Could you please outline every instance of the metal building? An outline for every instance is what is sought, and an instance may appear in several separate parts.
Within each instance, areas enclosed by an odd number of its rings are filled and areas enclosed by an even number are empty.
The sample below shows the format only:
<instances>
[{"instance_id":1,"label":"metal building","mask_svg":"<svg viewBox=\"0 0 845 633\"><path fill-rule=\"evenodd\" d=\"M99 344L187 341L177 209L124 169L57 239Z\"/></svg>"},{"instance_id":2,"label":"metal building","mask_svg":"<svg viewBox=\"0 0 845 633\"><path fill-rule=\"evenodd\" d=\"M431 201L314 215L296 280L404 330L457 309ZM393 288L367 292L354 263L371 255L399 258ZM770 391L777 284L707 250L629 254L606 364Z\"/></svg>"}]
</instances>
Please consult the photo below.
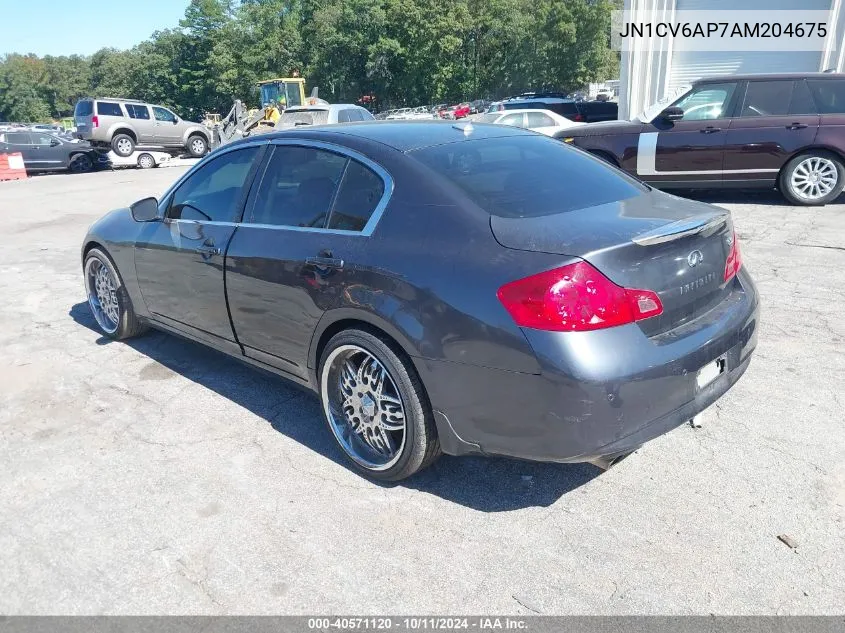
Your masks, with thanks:
<instances>
[{"instance_id":1,"label":"metal building","mask_svg":"<svg viewBox=\"0 0 845 633\"><path fill-rule=\"evenodd\" d=\"M622 51L620 76L619 115L622 120L634 116L676 87L706 76L727 74L778 72L814 72L832 69L842 73L845 69L845 0L624 0L624 9L631 12L632 19L647 12L659 12L665 16L665 21L670 21L676 10L714 10L727 12L738 9L759 10L762 17L766 11L787 9L820 10L829 12L828 31L823 51L744 52L672 51L671 40L655 38L648 40L641 39L632 45L633 51Z\"/></svg>"}]
</instances>

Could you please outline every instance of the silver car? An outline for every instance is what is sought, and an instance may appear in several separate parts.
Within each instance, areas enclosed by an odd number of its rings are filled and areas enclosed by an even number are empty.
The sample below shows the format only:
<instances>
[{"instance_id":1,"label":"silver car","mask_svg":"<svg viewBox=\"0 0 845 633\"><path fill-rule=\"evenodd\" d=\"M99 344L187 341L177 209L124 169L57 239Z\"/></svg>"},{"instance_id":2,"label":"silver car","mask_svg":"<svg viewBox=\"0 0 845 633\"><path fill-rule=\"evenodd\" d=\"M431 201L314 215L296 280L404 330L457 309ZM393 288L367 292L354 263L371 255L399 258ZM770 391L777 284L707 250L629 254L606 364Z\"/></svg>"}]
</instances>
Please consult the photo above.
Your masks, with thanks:
<instances>
[{"instance_id":1,"label":"silver car","mask_svg":"<svg viewBox=\"0 0 845 633\"><path fill-rule=\"evenodd\" d=\"M210 133L206 127L198 123L183 120L169 109L163 106L142 103L138 101L119 99L88 99L77 101L74 116L78 138L90 141L93 145L109 146L113 152L122 157L132 156L137 146L183 149L193 156L200 157L208 152Z\"/></svg>"}]
</instances>

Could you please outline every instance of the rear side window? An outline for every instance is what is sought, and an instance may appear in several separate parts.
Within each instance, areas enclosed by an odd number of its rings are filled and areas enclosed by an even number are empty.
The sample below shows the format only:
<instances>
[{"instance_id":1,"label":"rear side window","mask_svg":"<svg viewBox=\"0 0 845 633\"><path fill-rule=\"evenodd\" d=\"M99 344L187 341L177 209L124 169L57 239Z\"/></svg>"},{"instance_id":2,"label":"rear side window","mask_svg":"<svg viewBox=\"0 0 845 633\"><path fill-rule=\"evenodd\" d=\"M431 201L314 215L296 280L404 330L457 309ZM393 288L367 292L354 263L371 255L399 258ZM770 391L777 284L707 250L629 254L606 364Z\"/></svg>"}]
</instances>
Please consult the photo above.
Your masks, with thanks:
<instances>
[{"instance_id":1,"label":"rear side window","mask_svg":"<svg viewBox=\"0 0 845 633\"><path fill-rule=\"evenodd\" d=\"M806 81L800 80L794 83L792 95L789 108L789 114L793 115L814 114L818 114L815 103L808 87Z\"/></svg>"},{"instance_id":2,"label":"rear side window","mask_svg":"<svg viewBox=\"0 0 845 633\"><path fill-rule=\"evenodd\" d=\"M31 134L27 133L5 133L5 142L9 144L18 145L28 145L32 144Z\"/></svg>"},{"instance_id":3,"label":"rear side window","mask_svg":"<svg viewBox=\"0 0 845 633\"><path fill-rule=\"evenodd\" d=\"M78 101L75 107L74 114L75 116L82 117L89 116L93 114L93 102L89 100Z\"/></svg>"},{"instance_id":4,"label":"rear side window","mask_svg":"<svg viewBox=\"0 0 845 633\"><path fill-rule=\"evenodd\" d=\"M227 152L206 163L184 181L174 193L168 214L168 218L199 221L226 222L235 222L240 212L239 203L244 192L243 188L258 150L256 146Z\"/></svg>"},{"instance_id":5,"label":"rear side window","mask_svg":"<svg viewBox=\"0 0 845 633\"><path fill-rule=\"evenodd\" d=\"M350 122L358 120L355 116L357 116L355 112L351 109L344 109L339 111L338 116L338 122L343 123Z\"/></svg>"},{"instance_id":6,"label":"rear side window","mask_svg":"<svg viewBox=\"0 0 845 633\"><path fill-rule=\"evenodd\" d=\"M528 123L527 127L531 129L535 128L555 126L554 120L547 115L541 112L531 112L527 113L526 112Z\"/></svg>"},{"instance_id":7,"label":"rear side window","mask_svg":"<svg viewBox=\"0 0 845 633\"><path fill-rule=\"evenodd\" d=\"M97 114L104 116L113 116L122 117L123 113L119 103L99 101L97 104Z\"/></svg>"},{"instance_id":8,"label":"rear side window","mask_svg":"<svg viewBox=\"0 0 845 633\"><path fill-rule=\"evenodd\" d=\"M462 141L421 149L410 154L461 189L473 202L493 215L513 218L546 216L623 200L636 196L647 190L644 186L604 163L558 141L537 135Z\"/></svg>"},{"instance_id":9,"label":"rear side window","mask_svg":"<svg viewBox=\"0 0 845 633\"><path fill-rule=\"evenodd\" d=\"M815 99L820 114L838 114L845 113L845 81L839 80L808 80L809 87Z\"/></svg>"},{"instance_id":10,"label":"rear side window","mask_svg":"<svg viewBox=\"0 0 845 633\"><path fill-rule=\"evenodd\" d=\"M341 230L362 231L367 223L383 195L384 191L384 184L381 178L370 169L351 158L344 173L341 185L331 212L328 228Z\"/></svg>"},{"instance_id":11,"label":"rear side window","mask_svg":"<svg viewBox=\"0 0 845 633\"><path fill-rule=\"evenodd\" d=\"M740 115L744 118L766 116L781 116L787 114L793 90L793 81L753 81L748 84Z\"/></svg>"},{"instance_id":12,"label":"rear side window","mask_svg":"<svg viewBox=\"0 0 845 633\"><path fill-rule=\"evenodd\" d=\"M125 104L125 107L130 118L137 119L142 119L146 120L150 119L149 109L146 106L138 104Z\"/></svg>"},{"instance_id":13,"label":"rear side window","mask_svg":"<svg viewBox=\"0 0 845 633\"><path fill-rule=\"evenodd\" d=\"M251 223L295 227L324 228L337 190L348 160L345 156L316 148L289 146L276 146L263 176L251 211L246 221Z\"/></svg>"}]
</instances>

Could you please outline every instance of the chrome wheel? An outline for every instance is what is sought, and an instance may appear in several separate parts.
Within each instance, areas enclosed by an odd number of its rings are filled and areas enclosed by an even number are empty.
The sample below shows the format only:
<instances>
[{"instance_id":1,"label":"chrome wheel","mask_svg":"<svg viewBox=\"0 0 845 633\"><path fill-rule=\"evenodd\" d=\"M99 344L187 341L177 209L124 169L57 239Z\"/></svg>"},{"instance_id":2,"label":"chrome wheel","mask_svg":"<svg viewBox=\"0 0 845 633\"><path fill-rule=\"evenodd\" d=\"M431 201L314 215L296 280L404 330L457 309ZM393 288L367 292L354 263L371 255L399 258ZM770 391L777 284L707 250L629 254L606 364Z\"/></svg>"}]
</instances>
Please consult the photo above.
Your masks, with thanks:
<instances>
[{"instance_id":1,"label":"chrome wheel","mask_svg":"<svg viewBox=\"0 0 845 633\"><path fill-rule=\"evenodd\" d=\"M191 142L190 146L190 150L193 155L198 156L204 154L206 147L205 141L199 138L194 138Z\"/></svg>"},{"instance_id":2,"label":"chrome wheel","mask_svg":"<svg viewBox=\"0 0 845 633\"><path fill-rule=\"evenodd\" d=\"M138 159L138 166L144 169L152 168L154 165L154 161L152 157L148 154L142 154Z\"/></svg>"},{"instance_id":3,"label":"chrome wheel","mask_svg":"<svg viewBox=\"0 0 845 633\"><path fill-rule=\"evenodd\" d=\"M790 180L790 186L795 196L804 200L813 201L823 198L832 192L838 183L838 171L836 165L828 158L812 156L800 162L793 171Z\"/></svg>"},{"instance_id":4,"label":"chrome wheel","mask_svg":"<svg viewBox=\"0 0 845 633\"><path fill-rule=\"evenodd\" d=\"M117 153L123 156L129 156L132 152L133 149L131 140L124 138L122 138L117 141L116 146Z\"/></svg>"},{"instance_id":5,"label":"chrome wheel","mask_svg":"<svg viewBox=\"0 0 845 633\"><path fill-rule=\"evenodd\" d=\"M85 263L85 282L89 305L99 326L108 334L113 334L117 330L120 320L120 309L117 294L117 286L108 266L96 257L90 257Z\"/></svg>"},{"instance_id":6,"label":"chrome wheel","mask_svg":"<svg viewBox=\"0 0 845 633\"><path fill-rule=\"evenodd\" d=\"M356 463L370 470L377 471L386 470L396 464L405 446L407 430L404 404L396 384L383 364L369 352L356 345L342 345L332 351L324 363L321 381L321 395L325 413L332 431L342 448Z\"/></svg>"}]
</instances>

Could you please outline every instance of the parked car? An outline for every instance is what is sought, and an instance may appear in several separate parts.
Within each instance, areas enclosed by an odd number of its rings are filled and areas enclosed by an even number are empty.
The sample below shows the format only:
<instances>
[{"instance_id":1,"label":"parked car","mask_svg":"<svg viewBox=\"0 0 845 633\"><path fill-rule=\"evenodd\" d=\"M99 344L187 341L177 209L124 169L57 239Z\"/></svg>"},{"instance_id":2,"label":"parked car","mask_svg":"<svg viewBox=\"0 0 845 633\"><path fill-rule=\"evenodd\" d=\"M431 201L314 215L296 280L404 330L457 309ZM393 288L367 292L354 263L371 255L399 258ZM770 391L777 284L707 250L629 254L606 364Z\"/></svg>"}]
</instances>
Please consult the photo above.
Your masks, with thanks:
<instances>
[{"instance_id":1,"label":"parked car","mask_svg":"<svg viewBox=\"0 0 845 633\"><path fill-rule=\"evenodd\" d=\"M613 102L585 101L577 101L571 98L559 96L554 92L551 96L543 94L533 96L529 95L506 100L502 102L503 109L520 109L533 108L550 110L573 121L589 123L603 121L618 120L618 104Z\"/></svg>"},{"instance_id":2,"label":"parked car","mask_svg":"<svg viewBox=\"0 0 845 633\"><path fill-rule=\"evenodd\" d=\"M319 104L319 105L292 107L282 112L280 118L275 125L275 129L290 128L305 125L321 125L375 120L373 115L365 108L352 104Z\"/></svg>"},{"instance_id":3,"label":"parked car","mask_svg":"<svg viewBox=\"0 0 845 633\"><path fill-rule=\"evenodd\" d=\"M824 73L794 74L738 75L706 78L679 89L631 120L585 127L560 133L561 138L609 161L654 186L662 188L778 188L791 203L798 205L815 205L833 202L845 187L845 127L845 75Z\"/></svg>"},{"instance_id":4,"label":"parked car","mask_svg":"<svg viewBox=\"0 0 845 633\"><path fill-rule=\"evenodd\" d=\"M471 108L469 103L463 103L456 106L455 107L452 113L454 119L461 119L469 116L471 112Z\"/></svg>"},{"instance_id":5,"label":"parked car","mask_svg":"<svg viewBox=\"0 0 845 633\"><path fill-rule=\"evenodd\" d=\"M27 171L46 171L67 170L80 173L111 166L108 156L92 147L89 143L69 141L59 136L42 132L28 131L24 127L14 131L0 132L0 153L21 153Z\"/></svg>"},{"instance_id":6,"label":"parked car","mask_svg":"<svg viewBox=\"0 0 845 633\"><path fill-rule=\"evenodd\" d=\"M470 102L470 114L477 114L484 113L487 109L490 104L490 100L481 99Z\"/></svg>"},{"instance_id":7,"label":"parked car","mask_svg":"<svg viewBox=\"0 0 845 633\"><path fill-rule=\"evenodd\" d=\"M143 169L148 169L161 166L170 162L172 158L170 154L164 152L150 151L136 151L128 157L122 157L111 151L107 154L113 167L137 167Z\"/></svg>"},{"instance_id":8,"label":"parked car","mask_svg":"<svg viewBox=\"0 0 845 633\"><path fill-rule=\"evenodd\" d=\"M689 419L719 399L745 372L757 341L758 294L742 259L729 211L656 191L601 161L556 140L513 127L417 121L304 128L246 138L218 149L177 180L160 199L147 198L108 214L91 226L80 250L88 301L99 328L114 340L139 335L148 326L185 336L289 379L319 394L329 431L353 464L375 478L395 480L414 474L441 454L497 454L560 462L592 461L603 466Z\"/></svg>"},{"instance_id":9,"label":"parked car","mask_svg":"<svg viewBox=\"0 0 845 633\"><path fill-rule=\"evenodd\" d=\"M474 117L474 122L507 125L530 129L548 136L554 136L559 132L583 125L583 123L577 123L548 110L525 109L521 110L487 113Z\"/></svg>"},{"instance_id":10,"label":"parked car","mask_svg":"<svg viewBox=\"0 0 845 633\"><path fill-rule=\"evenodd\" d=\"M122 99L97 99L85 98L76 103L74 117L78 137L98 146L107 147L122 157L132 156L137 146L147 148L158 147L185 150L194 157L200 157L207 153L209 146L210 130L201 124L183 120L171 110L163 106Z\"/></svg>"}]
</instances>

